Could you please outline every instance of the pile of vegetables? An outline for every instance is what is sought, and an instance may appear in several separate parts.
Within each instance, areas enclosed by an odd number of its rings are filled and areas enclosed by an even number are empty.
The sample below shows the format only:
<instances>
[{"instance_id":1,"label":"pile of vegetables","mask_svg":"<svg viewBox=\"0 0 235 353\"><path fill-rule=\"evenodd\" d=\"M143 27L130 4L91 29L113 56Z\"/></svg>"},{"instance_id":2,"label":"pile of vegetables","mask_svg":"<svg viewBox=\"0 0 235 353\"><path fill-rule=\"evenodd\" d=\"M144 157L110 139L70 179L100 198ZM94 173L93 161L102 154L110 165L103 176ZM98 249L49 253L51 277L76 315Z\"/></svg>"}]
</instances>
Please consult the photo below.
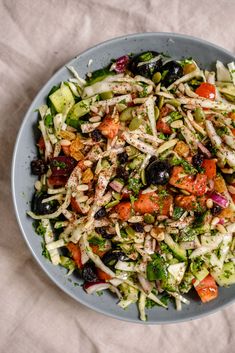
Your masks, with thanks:
<instances>
[{"instance_id":1,"label":"pile of vegetables","mask_svg":"<svg viewBox=\"0 0 235 353\"><path fill-rule=\"evenodd\" d=\"M115 60L107 67L87 74L86 80L81 78L73 67L69 67L73 77L53 88L48 95L46 104L39 108L39 121L38 158L31 162L31 173L38 176L30 210L27 214L35 220L35 229L43 238L43 253L53 264L65 267L69 275L75 271L84 281L84 290L89 294L108 289L116 294L121 308L125 308L134 303L138 304L141 320L146 320L145 310L156 305L166 308L168 300L175 300L176 310L181 310L182 303L188 305L190 301L184 295L195 289L204 304L218 297L218 286L228 286L235 283L235 241L233 236L235 229L235 64L229 63L227 68L217 60L216 73L200 69L193 59L175 60L153 51L149 51L132 56L127 55Z\"/></svg>"}]
</instances>

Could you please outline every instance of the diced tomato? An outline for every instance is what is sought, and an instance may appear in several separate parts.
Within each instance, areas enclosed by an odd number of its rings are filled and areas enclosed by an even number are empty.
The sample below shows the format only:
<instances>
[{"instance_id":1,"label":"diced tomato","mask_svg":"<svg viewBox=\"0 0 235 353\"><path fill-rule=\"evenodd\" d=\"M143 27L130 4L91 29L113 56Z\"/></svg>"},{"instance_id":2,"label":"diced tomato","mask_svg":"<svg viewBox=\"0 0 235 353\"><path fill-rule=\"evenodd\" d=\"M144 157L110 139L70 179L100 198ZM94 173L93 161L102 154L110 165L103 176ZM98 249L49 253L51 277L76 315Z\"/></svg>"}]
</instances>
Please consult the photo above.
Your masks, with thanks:
<instances>
[{"instance_id":1,"label":"diced tomato","mask_svg":"<svg viewBox=\"0 0 235 353\"><path fill-rule=\"evenodd\" d=\"M171 177L169 181L170 184L176 187L187 191L194 195L200 196L206 193L207 176L203 174L197 174L195 180L193 175L186 175L181 177L181 174L185 174L183 167L177 166L176 165L173 169Z\"/></svg>"},{"instance_id":2,"label":"diced tomato","mask_svg":"<svg viewBox=\"0 0 235 353\"><path fill-rule=\"evenodd\" d=\"M146 194L140 194L138 200L134 202L134 210L140 214L151 213L159 210L159 198L154 191Z\"/></svg>"},{"instance_id":3,"label":"diced tomato","mask_svg":"<svg viewBox=\"0 0 235 353\"><path fill-rule=\"evenodd\" d=\"M203 163L202 164L202 168L206 169L205 170L205 175L206 175L208 179L214 179L216 175L216 161L213 159L204 159Z\"/></svg>"},{"instance_id":4,"label":"diced tomato","mask_svg":"<svg viewBox=\"0 0 235 353\"><path fill-rule=\"evenodd\" d=\"M203 82L195 91L195 93L202 97L213 100L215 99L216 90L215 89L215 85L205 82Z\"/></svg>"},{"instance_id":5,"label":"diced tomato","mask_svg":"<svg viewBox=\"0 0 235 353\"><path fill-rule=\"evenodd\" d=\"M118 133L119 128L120 124L118 117L111 118L113 117L109 116L106 116L97 129L105 136L110 139L113 139Z\"/></svg>"},{"instance_id":6,"label":"diced tomato","mask_svg":"<svg viewBox=\"0 0 235 353\"><path fill-rule=\"evenodd\" d=\"M200 297L202 302L205 303L217 298L218 294L218 288L216 283L213 277L210 274L204 278L199 284L195 286L195 288L197 292Z\"/></svg>"},{"instance_id":7,"label":"diced tomato","mask_svg":"<svg viewBox=\"0 0 235 353\"><path fill-rule=\"evenodd\" d=\"M168 216L169 214L170 209L173 203L173 197L170 195L168 195L164 197L160 200L160 206L159 211L160 215L163 215Z\"/></svg>"},{"instance_id":8,"label":"diced tomato","mask_svg":"<svg viewBox=\"0 0 235 353\"><path fill-rule=\"evenodd\" d=\"M171 110L167 107L165 106L160 109L160 115L157 121L156 127L158 131L159 131L165 134L171 134L172 132L172 130L169 124L162 119L163 118L167 116Z\"/></svg>"},{"instance_id":9,"label":"diced tomato","mask_svg":"<svg viewBox=\"0 0 235 353\"><path fill-rule=\"evenodd\" d=\"M79 202L77 202L75 197L71 197L71 206L73 211L79 214L82 214L82 211L78 203Z\"/></svg>"},{"instance_id":10,"label":"diced tomato","mask_svg":"<svg viewBox=\"0 0 235 353\"><path fill-rule=\"evenodd\" d=\"M70 146L66 146L62 145L61 147L63 152L66 156L70 156Z\"/></svg>"},{"instance_id":11,"label":"diced tomato","mask_svg":"<svg viewBox=\"0 0 235 353\"><path fill-rule=\"evenodd\" d=\"M99 246L97 245L90 244L90 246L94 254L99 255L97 256L101 257L108 251L106 250L100 250Z\"/></svg>"},{"instance_id":12,"label":"diced tomato","mask_svg":"<svg viewBox=\"0 0 235 353\"><path fill-rule=\"evenodd\" d=\"M120 220L126 221L130 218L131 214L131 203L129 202L122 202L115 206L115 210L118 214Z\"/></svg>"},{"instance_id":13,"label":"diced tomato","mask_svg":"<svg viewBox=\"0 0 235 353\"><path fill-rule=\"evenodd\" d=\"M67 247L71 254L73 259L75 262L78 268L81 269L83 266L81 260L81 252L80 248L78 244L75 244L71 242L70 241L67 245Z\"/></svg>"},{"instance_id":14,"label":"diced tomato","mask_svg":"<svg viewBox=\"0 0 235 353\"><path fill-rule=\"evenodd\" d=\"M197 174L196 178L193 184L192 191L191 193L194 195L201 196L205 194L207 189L207 176L204 174Z\"/></svg>"},{"instance_id":15,"label":"diced tomato","mask_svg":"<svg viewBox=\"0 0 235 353\"><path fill-rule=\"evenodd\" d=\"M179 166L175 166L172 171L171 177L169 181L170 184L181 189L184 189L189 191L190 193L192 189L193 177L192 175L185 175L185 171L184 171L183 167ZM184 176L181 176L182 175Z\"/></svg>"},{"instance_id":16,"label":"diced tomato","mask_svg":"<svg viewBox=\"0 0 235 353\"><path fill-rule=\"evenodd\" d=\"M165 134L171 134L172 132L172 130L169 124L166 122L160 117L159 118L157 121L157 125L156 126L157 130Z\"/></svg>"},{"instance_id":17,"label":"diced tomato","mask_svg":"<svg viewBox=\"0 0 235 353\"><path fill-rule=\"evenodd\" d=\"M175 205L189 211L191 210L194 211L198 211L200 208L200 210L205 209L206 202L206 198L205 196L199 197L194 196L196 195L192 195L186 196L180 195L175 197Z\"/></svg>"},{"instance_id":18,"label":"diced tomato","mask_svg":"<svg viewBox=\"0 0 235 353\"><path fill-rule=\"evenodd\" d=\"M99 268L97 268L96 271L97 275L100 280L102 280L106 281L111 279L112 277L108 274Z\"/></svg>"},{"instance_id":19,"label":"diced tomato","mask_svg":"<svg viewBox=\"0 0 235 353\"><path fill-rule=\"evenodd\" d=\"M37 145L39 149L39 150L44 151L45 149L45 142L43 138L43 136L41 136L38 141L37 144Z\"/></svg>"},{"instance_id":20,"label":"diced tomato","mask_svg":"<svg viewBox=\"0 0 235 353\"><path fill-rule=\"evenodd\" d=\"M64 176L50 176L47 180L48 186L51 187L60 187L65 186L66 182L67 182L68 178Z\"/></svg>"},{"instance_id":21,"label":"diced tomato","mask_svg":"<svg viewBox=\"0 0 235 353\"><path fill-rule=\"evenodd\" d=\"M203 174L197 174L196 178L194 180L194 176L190 175L186 175L181 177L181 174L185 174L183 167L179 166L175 166L173 169L171 177L169 181L170 184L174 186L187 191L194 195L200 196L204 194L206 192L207 180L207 176Z\"/></svg>"},{"instance_id":22,"label":"diced tomato","mask_svg":"<svg viewBox=\"0 0 235 353\"><path fill-rule=\"evenodd\" d=\"M232 133L234 137L235 135L235 128L232 128L231 131Z\"/></svg>"}]
</instances>

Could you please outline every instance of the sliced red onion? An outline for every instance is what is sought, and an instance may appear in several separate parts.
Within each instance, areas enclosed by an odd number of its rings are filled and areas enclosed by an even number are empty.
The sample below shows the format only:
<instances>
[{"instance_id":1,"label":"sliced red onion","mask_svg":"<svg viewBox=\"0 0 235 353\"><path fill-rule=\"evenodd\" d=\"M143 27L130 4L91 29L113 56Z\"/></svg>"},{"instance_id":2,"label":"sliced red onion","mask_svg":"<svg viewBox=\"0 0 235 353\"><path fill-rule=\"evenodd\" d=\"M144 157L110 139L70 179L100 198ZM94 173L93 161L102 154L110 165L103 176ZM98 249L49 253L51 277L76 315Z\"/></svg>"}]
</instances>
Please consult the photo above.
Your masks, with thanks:
<instances>
[{"instance_id":1,"label":"sliced red onion","mask_svg":"<svg viewBox=\"0 0 235 353\"><path fill-rule=\"evenodd\" d=\"M209 158L213 157L212 156L210 151L200 142L198 142L198 148Z\"/></svg>"},{"instance_id":2,"label":"sliced red onion","mask_svg":"<svg viewBox=\"0 0 235 353\"><path fill-rule=\"evenodd\" d=\"M123 184L117 180L113 180L113 181L109 183L109 186L114 190L119 193L120 193L123 188Z\"/></svg>"},{"instance_id":3,"label":"sliced red onion","mask_svg":"<svg viewBox=\"0 0 235 353\"><path fill-rule=\"evenodd\" d=\"M229 202L223 195L216 193L212 193L210 196L211 199L217 204L223 208L226 208L228 206Z\"/></svg>"},{"instance_id":4,"label":"sliced red onion","mask_svg":"<svg viewBox=\"0 0 235 353\"><path fill-rule=\"evenodd\" d=\"M151 292L153 287L152 283L149 282L145 277L140 274L137 275L139 276L137 276L140 283L142 287L146 294L152 293Z\"/></svg>"},{"instance_id":5,"label":"sliced red onion","mask_svg":"<svg viewBox=\"0 0 235 353\"><path fill-rule=\"evenodd\" d=\"M118 73L123 73L125 70L129 61L129 57L128 55L124 55L124 56L118 58L115 63L114 70Z\"/></svg>"},{"instance_id":6,"label":"sliced red onion","mask_svg":"<svg viewBox=\"0 0 235 353\"><path fill-rule=\"evenodd\" d=\"M100 281L98 282L87 282L84 284L84 288L87 293L90 294L94 293L95 292L107 289L110 287L110 284L105 282L106 281Z\"/></svg>"}]
</instances>

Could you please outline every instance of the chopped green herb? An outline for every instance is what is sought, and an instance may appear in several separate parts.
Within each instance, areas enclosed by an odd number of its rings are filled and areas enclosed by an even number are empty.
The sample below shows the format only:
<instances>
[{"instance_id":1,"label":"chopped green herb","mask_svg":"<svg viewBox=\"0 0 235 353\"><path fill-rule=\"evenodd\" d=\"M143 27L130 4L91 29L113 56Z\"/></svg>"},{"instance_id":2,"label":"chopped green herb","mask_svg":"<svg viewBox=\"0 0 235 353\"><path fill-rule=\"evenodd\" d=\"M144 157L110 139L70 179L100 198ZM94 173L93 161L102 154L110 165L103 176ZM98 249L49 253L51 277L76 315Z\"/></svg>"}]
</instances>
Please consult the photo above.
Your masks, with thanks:
<instances>
[{"instance_id":1,"label":"chopped green herb","mask_svg":"<svg viewBox=\"0 0 235 353\"><path fill-rule=\"evenodd\" d=\"M132 195L130 195L130 199L132 207L133 207L134 203L137 199L138 198Z\"/></svg>"},{"instance_id":2,"label":"chopped green herb","mask_svg":"<svg viewBox=\"0 0 235 353\"><path fill-rule=\"evenodd\" d=\"M96 294L98 296L102 296L103 295L103 291L97 291Z\"/></svg>"},{"instance_id":3,"label":"chopped green herb","mask_svg":"<svg viewBox=\"0 0 235 353\"><path fill-rule=\"evenodd\" d=\"M174 156L171 161L171 164L175 166L177 165L181 165L184 169L185 172L189 174L193 174L194 175L198 173L198 170L191 165L190 163L185 160L181 158L178 158Z\"/></svg>"},{"instance_id":4,"label":"chopped green herb","mask_svg":"<svg viewBox=\"0 0 235 353\"><path fill-rule=\"evenodd\" d=\"M47 251L46 245L43 241L41 244L42 250L42 255L46 258L51 261L50 255L48 249Z\"/></svg>"},{"instance_id":5,"label":"chopped green herb","mask_svg":"<svg viewBox=\"0 0 235 353\"><path fill-rule=\"evenodd\" d=\"M128 190L129 190L133 191L136 196L140 191L140 190L143 185L140 179L134 178L129 178L128 181Z\"/></svg>"},{"instance_id":6,"label":"chopped green herb","mask_svg":"<svg viewBox=\"0 0 235 353\"><path fill-rule=\"evenodd\" d=\"M65 169L66 167L66 163L58 161L59 160L53 160L52 162L52 166L55 167L62 169Z\"/></svg>"},{"instance_id":7,"label":"chopped green herb","mask_svg":"<svg viewBox=\"0 0 235 353\"><path fill-rule=\"evenodd\" d=\"M103 248L105 245L106 240L99 237L91 237L93 238L89 239L89 244L96 245L100 247L98 248Z\"/></svg>"},{"instance_id":8,"label":"chopped green herb","mask_svg":"<svg viewBox=\"0 0 235 353\"><path fill-rule=\"evenodd\" d=\"M217 132L217 134L221 137L228 134L228 128L226 126L218 128L216 132Z\"/></svg>"},{"instance_id":9,"label":"chopped green herb","mask_svg":"<svg viewBox=\"0 0 235 353\"><path fill-rule=\"evenodd\" d=\"M43 226L41 221L34 220L36 221L33 222L33 226L35 230L36 234L43 236L45 235L46 230Z\"/></svg>"},{"instance_id":10,"label":"chopped green herb","mask_svg":"<svg viewBox=\"0 0 235 353\"><path fill-rule=\"evenodd\" d=\"M161 132L158 137L163 140L168 140L168 136L167 136L163 133Z\"/></svg>"},{"instance_id":11,"label":"chopped green herb","mask_svg":"<svg viewBox=\"0 0 235 353\"><path fill-rule=\"evenodd\" d=\"M158 254L153 254L152 257L152 261L148 263L147 268L147 277L149 281L159 280L166 279L167 277L167 272L166 263L164 259Z\"/></svg>"},{"instance_id":12,"label":"chopped green herb","mask_svg":"<svg viewBox=\"0 0 235 353\"><path fill-rule=\"evenodd\" d=\"M183 208L179 207L175 206L177 207L174 207L172 218L175 220L179 220L181 216L182 216L185 211Z\"/></svg>"}]
</instances>

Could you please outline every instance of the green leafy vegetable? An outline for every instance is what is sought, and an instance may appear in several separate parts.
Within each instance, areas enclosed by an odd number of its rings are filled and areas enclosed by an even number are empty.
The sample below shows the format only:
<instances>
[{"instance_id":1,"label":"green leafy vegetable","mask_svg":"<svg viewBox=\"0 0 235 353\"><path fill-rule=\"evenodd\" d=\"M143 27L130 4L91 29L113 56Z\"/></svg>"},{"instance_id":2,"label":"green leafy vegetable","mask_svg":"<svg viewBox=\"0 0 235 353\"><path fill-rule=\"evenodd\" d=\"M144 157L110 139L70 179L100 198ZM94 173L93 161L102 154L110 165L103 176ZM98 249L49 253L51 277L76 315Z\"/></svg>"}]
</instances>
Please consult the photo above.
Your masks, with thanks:
<instances>
[{"instance_id":1,"label":"green leafy vegetable","mask_svg":"<svg viewBox=\"0 0 235 353\"><path fill-rule=\"evenodd\" d=\"M148 263L147 268L147 277L149 281L160 280L165 279L167 278L167 274L166 263L164 259L158 254L154 254L152 257L152 261Z\"/></svg>"}]
</instances>

